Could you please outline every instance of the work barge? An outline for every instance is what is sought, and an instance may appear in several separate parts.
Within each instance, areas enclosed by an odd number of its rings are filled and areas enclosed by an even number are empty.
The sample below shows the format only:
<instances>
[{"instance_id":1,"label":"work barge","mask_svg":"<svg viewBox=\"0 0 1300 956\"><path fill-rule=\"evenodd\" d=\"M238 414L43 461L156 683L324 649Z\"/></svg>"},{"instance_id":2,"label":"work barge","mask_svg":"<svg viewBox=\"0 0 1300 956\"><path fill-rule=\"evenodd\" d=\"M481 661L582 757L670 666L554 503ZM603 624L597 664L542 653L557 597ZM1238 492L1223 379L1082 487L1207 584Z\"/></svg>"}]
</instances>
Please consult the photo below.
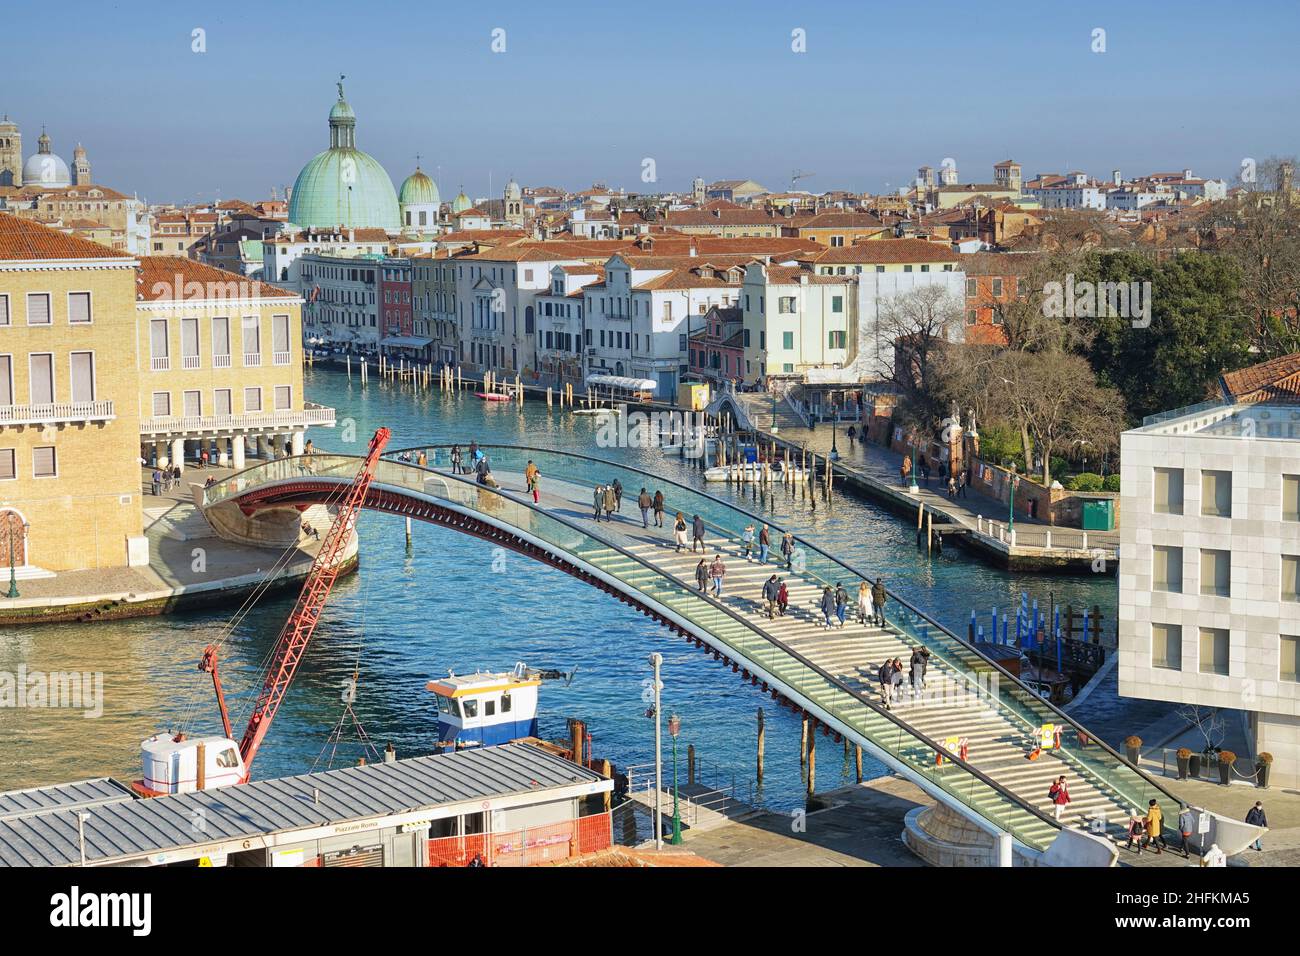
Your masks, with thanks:
<instances>
[{"instance_id":1,"label":"work barge","mask_svg":"<svg viewBox=\"0 0 1300 956\"><path fill-rule=\"evenodd\" d=\"M512 743L399 760L390 752L383 762L148 798L139 797L129 785L110 777L0 793L0 866L218 866L241 867L334 866L518 866L551 863L605 850L612 842L609 802L614 781L533 743Z\"/></svg>"}]
</instances>

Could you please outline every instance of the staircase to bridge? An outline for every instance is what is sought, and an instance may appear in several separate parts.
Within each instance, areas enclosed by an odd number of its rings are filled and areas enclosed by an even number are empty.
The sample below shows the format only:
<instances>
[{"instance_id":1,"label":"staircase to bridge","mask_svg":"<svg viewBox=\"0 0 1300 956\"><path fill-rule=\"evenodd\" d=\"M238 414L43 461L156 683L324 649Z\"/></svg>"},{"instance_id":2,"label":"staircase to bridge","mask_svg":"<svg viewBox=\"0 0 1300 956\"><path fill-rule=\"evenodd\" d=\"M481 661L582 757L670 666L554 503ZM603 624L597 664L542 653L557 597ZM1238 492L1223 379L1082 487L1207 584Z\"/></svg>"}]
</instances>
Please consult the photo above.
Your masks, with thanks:
<instances>
[{"instance_id":1,"label":"staircase to bridge","mask_svg":"<svg viewBox=\"0 0 1300 956\"><path fill-rule=\"evenodd\" d=\"M1030 860L1053 844L1063 827L1081 827L1115 841L1123 836L1129 810L1156 798L1169 821L1177 817L1178 799L970 646L908 603L891 595L885 627L853 622L827 629L817 608L824 585L840 583L855 597L859 581L873 578L832 558L801 537L790 570L744 558L739 541L741 528L763 520L710 495L625 466L549 450L496 446L487 448L500 489L477 486L471 476L450 474L447 447L427 447L428 467L387 459L380 463L366 507L439 523L510 546L555 565L633 604L729 663L736 671L848 739L952 809L992 832L1008 832ZM264 463L233 476L204 492L204 509L237 508L242 512L320 504L352 477L356 457L318 454ZM705 518L707 558L720 554L728 568L720 601L698 590L693 572L701 555L675 549L671 526L676 511ZM924 690L911 694L908 684L887 709L875 675L886 658L907 660L918 645L931 651ZM592 488L617 476L625 488L622 510L613 521L594 521ZM643 528L635 500L642 485L663 490L668 504L663 528ZM762 583L774 572L785 578L791 596L787 615L768 619L761 599ZM1072 799L1058 823L1046 795L1052 780L1065 774ZM540 504L524 492L522 474L527 460L536 462L543 477ZM1036 750L1047 723L1059 729L1059 748ZM782 532L770 528L774 551Z\"/></svg>"}]
</instances>

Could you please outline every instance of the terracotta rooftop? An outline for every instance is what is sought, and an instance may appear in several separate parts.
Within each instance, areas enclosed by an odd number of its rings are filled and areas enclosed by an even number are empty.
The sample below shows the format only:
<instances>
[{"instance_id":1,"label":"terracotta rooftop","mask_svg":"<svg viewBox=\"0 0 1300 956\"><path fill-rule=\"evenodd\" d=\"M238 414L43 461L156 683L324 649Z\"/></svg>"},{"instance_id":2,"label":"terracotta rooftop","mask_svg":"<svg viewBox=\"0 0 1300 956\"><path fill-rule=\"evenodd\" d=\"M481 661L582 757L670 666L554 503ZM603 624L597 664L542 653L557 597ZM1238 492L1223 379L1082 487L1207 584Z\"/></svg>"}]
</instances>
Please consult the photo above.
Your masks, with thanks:
<instances>
[{"instance_id":1,"label":"terracotta rooftop","mask_svg":"<svg viewBox=\"0 0 1300 956\"><path fill-rule=\"evenodd\" d=\"M946 263L957 262L959 257L947 243L932 242L922 239L880 239L827 249L819 254L800 256L802 260L824 264L898 264L921 263Z\"/></svg>"},{"instance_id":2,"label":"terracotta rooftop","mask_svg":"<svg viewBox=\"0 0 1300 956\"><path fill-rule=\"evenodd\" d=\"M138 301L187 300L217 298L297 298L297 293L178 256L148 256L140 258L140 265L137 271L137 297ZM187 287L192 283L199 283L204 291L197 294Z\"/></svg>"},{"instance_id":3,"label":"terracotta rooftop","mask_svg":"<svg viewBox=\"0 0 1300 956\"><path fill-rule=\"evenodd\" d=\"M132 259L131 255L98 243L67 234L56 229L20 219L12 215L0 213L0 261L91 259Z\"/></svg>"},{"instance_id":4,"label":"terracotta rooftop","mask_svg":"<svg viewBox=\"0 0 1300 956\"><path fill-rule=\"evenodd\" d=\"M1282 403L1289 404L1300 403L1300 351L1266 361L1253 366L1224 374L1220 379L1221 387L1227 398L1239 403Z\"/></svg>"}]
</instances>

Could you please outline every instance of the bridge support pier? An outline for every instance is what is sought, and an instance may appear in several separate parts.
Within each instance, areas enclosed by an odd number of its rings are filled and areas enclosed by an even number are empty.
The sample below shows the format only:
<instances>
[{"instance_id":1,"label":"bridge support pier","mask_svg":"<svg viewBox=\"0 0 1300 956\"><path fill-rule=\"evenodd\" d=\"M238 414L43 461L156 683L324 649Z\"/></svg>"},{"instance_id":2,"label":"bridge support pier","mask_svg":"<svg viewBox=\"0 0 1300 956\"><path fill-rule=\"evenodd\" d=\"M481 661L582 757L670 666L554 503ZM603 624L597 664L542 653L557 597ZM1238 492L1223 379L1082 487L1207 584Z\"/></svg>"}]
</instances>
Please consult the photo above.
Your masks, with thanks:
<instances>
[{"instance_id":1,"label":"bridge support pier","mask_svg":"<svg viewBox=\"0 0 1300 956\"><path fill-rule=\"evenodd\" d=\"M231 442L232 458L231 465L236 470L243 470L246 466L246 439L244 435L239 434L232 437Z\"/></svg>"}]
</instances>

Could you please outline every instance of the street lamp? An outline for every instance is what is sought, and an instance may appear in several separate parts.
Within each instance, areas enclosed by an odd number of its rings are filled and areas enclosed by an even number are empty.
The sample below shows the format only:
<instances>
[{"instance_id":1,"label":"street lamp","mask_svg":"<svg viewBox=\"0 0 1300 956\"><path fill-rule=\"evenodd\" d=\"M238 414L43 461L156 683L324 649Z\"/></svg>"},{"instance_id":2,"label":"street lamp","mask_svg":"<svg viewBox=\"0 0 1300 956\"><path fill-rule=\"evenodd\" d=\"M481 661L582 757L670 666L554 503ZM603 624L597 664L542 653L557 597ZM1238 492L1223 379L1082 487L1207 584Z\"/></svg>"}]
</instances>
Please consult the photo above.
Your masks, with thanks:
<instances>
[{"instance_id":1,"label":"street lamp","mask_svg":"<svg viewBox=\"0 0 1300 956\"><path fill-rule=\"evenodd\" d=\"M775 391L771 391L772 405L772 422L770 432L775 435L778 431L777 416L777 400Z\"/></svg>"},{"instance_id":2,"label":"street lamp","mask_svg":"<svg viewBox=\"0 0 1300 956\"><path fill-rule=\"evenodd\" d=\"M14 522L8 521L10 582L7 597L11 599L19 598L20 594L16 582L15 557ZM21 524L24 542L30 526L26 521Z\"/></svg>"},{"instance_id":3,"label":"street lamp","mask_svg":"<svg viewBox=\"0 0 1300 956\"><path fill-rule=\"evenodd\" d=\"M912 465L909 475L909 493L914 494L919 494L919 487L916 478L917 471L919 470L919 451L915 433L912 434Z\"/></svg>"},{"instance_id":4,"label":"street lamp","mask_svg":"<svg viewBox=\"0 0 1300 956\"><path fill-rule=\"evenodd\" d=\"M1008 531L1014 530L1014 498L1015 492L1020 480L1019 476L1013 473L1011 477L1009 489L1009 510Z\"/></svg>"},{"instance_id":5,"label":"street lamp","mask_svg":"<svg viewBox=\"0 0 1300 956\"><path fill-rule=\"evenodd\" d=\"M668 727L673 744L673 776L674 792L672 830L672 834L669 841L671 845L678 845L682 843L680 820L677 766L677 740L681 725L679 717L674 713L669 717Z\"/></svg>"},{"instance_id":6,"label":"street lamp","mask_svg":"<svg viewBox=\"0 0 1300 956\"><path fill-rule=\"evenodd\" d=\"M833 461L838 461L840 457L837 446L836 437L838 414L838 408L833 402L831 406L832 416L832 447L829 458Z\"/></svg>"},{"instance_id":7,"label":"street lamp","mask_svg":"<svg viewBox=\"0 0 1300 956\"><path fill-rule=\"evenodd\" d=\"M654 826L656 850L663 850L661 804L662 782L660 696L661 687L660 670L662 663L662 655L656 652L650 655L649 660L653 670L653 681L654 703L652 713L647 716L652 716L655 722L655 779Z\"/></svg>"}]
</instances>

